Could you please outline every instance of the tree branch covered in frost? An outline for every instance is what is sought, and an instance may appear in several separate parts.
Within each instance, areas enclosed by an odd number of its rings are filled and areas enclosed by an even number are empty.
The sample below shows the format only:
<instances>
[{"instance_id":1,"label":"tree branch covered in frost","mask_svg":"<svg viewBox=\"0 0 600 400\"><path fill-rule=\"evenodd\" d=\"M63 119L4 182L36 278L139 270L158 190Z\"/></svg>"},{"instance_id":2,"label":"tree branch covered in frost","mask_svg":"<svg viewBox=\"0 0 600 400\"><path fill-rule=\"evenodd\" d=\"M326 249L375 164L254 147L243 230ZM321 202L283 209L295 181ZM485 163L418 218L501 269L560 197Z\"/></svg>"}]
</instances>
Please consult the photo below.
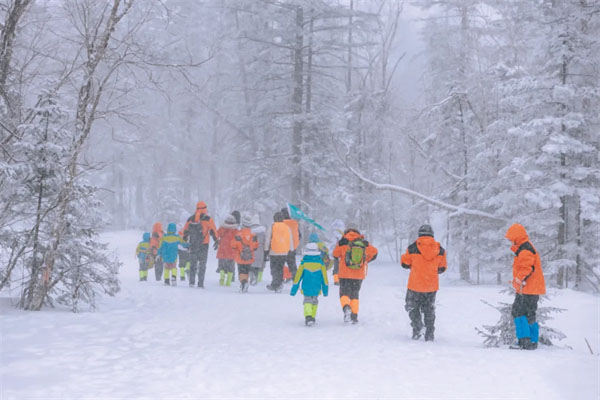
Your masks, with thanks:
<instances>
[{"instance_id":1,"label":"tree branch covered in frost","mask_svg":"<svg viewBox=\"0 0 600 400\"><path fill-rule=\"evenodd\" d=\"M452 211L452 216L465 215L480 217L503 222L507 221L505 219L489 213L479 210L469 209L454 205L434 199L421 193L415 191L398 185L378 183L370 179L365 177L360 173L350 166L346 164L349 170L362 181L371 185L378 190L388 190L405 194L417 198L447 211Z\"/></svg>"}]
</instances>

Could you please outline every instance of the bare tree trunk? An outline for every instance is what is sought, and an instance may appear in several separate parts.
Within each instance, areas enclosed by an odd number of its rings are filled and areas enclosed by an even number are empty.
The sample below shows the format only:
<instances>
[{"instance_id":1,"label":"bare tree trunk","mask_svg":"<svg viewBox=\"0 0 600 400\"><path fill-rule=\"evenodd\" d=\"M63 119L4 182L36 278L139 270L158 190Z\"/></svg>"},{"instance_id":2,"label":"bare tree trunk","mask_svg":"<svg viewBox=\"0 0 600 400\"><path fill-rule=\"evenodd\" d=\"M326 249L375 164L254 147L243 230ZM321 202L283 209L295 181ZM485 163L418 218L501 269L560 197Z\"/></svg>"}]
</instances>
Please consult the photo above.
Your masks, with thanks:
<instances>
[{"instance_id":1,"label":"bare tree trunk","mask_svg":"<svg viewBox=\"0 0 600 400\"><path fill-rule=\"evenodd\" d=\"M303 72L304 67L303 58L304 35L303 34L304 12L302 6L295 7L296 15L295 21L296 23L296 40L293 57L294 59L294 71L293 75L294 83L294 88L292 100L294 121L293 124L293 165L294 171L293 173L291 198L293 203L298 204L300 200L300 192L302 189L302 162L303 122L301 118L303 110L303 89L304 85Z\"/></svg>"},{"instance_id":2,"label":"bare tree trunk","mask_svg":"<svg viewBox=\"0 0 600 400\"><path fill-rule=\"evenodd\" d=\"M0 32L0 94L4 99L6 104L10 109L10 100L8 97L8 91L6 85L8 79L14 46L14 42L18 25L27 8L34 0L15 0L11 7L8 8L7 12L7 16Z\"/></svg>"}]
</instances>

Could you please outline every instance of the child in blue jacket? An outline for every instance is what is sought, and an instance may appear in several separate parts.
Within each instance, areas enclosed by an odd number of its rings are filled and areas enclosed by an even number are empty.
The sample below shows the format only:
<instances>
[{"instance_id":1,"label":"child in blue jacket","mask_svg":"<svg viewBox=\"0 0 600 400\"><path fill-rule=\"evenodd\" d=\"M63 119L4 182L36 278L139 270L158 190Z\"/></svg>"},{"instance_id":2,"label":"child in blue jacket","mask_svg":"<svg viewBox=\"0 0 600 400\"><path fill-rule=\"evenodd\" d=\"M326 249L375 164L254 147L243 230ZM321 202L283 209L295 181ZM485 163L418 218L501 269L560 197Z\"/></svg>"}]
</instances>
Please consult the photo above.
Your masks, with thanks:
<instances>
[{"instance_id":1,"label":"child in blue jacket","mask_svg":"<svg viewBox=\"0 0 600 400\"><path fill-rule=\"evenodd\" d=\"M147 281L148 271L148 265L150 249L150 238L151 236L149 232L143 233L143 240L137 245L136 250L136 256L139 262L139 281Z\"/></svg>"},{"instance_id":2,"label":"child in blue jacket","mask_svg":"<svg viewBox=\"0 0 600 400\"><path fill-rule=\"evenodd\" d=\"M305 249L303 258L294 278L294 283L291 289L290 295L295 296L302 281L302 292L304 295L304 306L305 326L314 326L318 303L318 297L322 292L324 296L328 296L328 284L326 268L323 262L320 251L316 243L308 243Z\"/></svg>"},{"instance_id":3,"label":"child in blue jacket","mask_svg":"<svg viewBox=\"0 0 600 400\"><path fill-rule=\"evenodd\" d=\"M176 269L179 247L180 245L186 248L190 245L182 239L176 232L177 228L175 223L170 223L167 230L167 234L162 237L158 253L162 259L164 264L164 273L165 285L176 285L177 279L177 269Z\"/></svg>"}]
</instances>

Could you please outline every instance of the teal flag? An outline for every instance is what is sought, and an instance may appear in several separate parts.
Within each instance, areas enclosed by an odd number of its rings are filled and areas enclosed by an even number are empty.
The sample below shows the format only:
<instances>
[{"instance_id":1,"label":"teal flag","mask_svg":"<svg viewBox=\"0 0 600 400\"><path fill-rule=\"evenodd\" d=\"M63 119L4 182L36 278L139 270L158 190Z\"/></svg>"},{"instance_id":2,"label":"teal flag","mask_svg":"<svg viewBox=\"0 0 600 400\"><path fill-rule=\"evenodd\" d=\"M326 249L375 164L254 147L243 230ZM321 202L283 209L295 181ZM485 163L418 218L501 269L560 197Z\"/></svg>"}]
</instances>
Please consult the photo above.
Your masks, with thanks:
<instances>
[{"instance_id":1,"label":"teal flag","mask_svg":"<svg viewBox=\"0 0 600 400\"><path fill-rule=\"evenodd\" d=\"M288 208L290 215L291 218L298 220L303 220L313 225L319 229L325 232L325 228L324 228L306 215L304 212L297 207L289 203L288 204Z\"/></svg>"}]
</instances>

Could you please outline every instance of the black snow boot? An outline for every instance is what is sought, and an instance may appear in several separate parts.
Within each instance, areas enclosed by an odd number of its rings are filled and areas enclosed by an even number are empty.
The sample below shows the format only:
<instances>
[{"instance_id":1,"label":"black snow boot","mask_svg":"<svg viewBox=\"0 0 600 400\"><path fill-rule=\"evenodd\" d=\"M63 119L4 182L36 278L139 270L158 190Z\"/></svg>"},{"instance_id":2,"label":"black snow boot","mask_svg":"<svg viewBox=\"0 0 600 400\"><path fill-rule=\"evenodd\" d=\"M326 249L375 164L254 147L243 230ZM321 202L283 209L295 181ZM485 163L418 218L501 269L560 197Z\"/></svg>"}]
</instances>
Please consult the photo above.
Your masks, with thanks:
<instances>
[{"instance_id":1,"label":"black snow boot","mask_svg":"<svg viewBox=\"0 0 600 400\"><path fill-rule=\"evenodd\" d=\"M164 284L166 285L170 285L170 278L169 280L168 278L164 280Z\"/></svg>"},{"instance_id":2,"label":"black snow boot","mask_svg":"<svg viewBox=\"0 0 600 400\"><path fill-rule=\"evenodd\" d=\"M432 329L427 329L425 333L425 341L434 341L434 330Z\"/></svg>"},{"instance_id":3,"label":"black snow boot","mask_svg":"<svg viewBox=\"0 0 600 400\"><path fill-rule=\"evenodd\" d=\"M530 338L528 337L523 338L519 339L518 344L520 349L527 350L533 350L537 349L537 343L532 343Z\"/></svg>"},{"instance_id":4,"label":"black snow boot","mask_svg":"<svg viewBox=\"0 0 600 400\"><path fill-rule=\"evenodd\" d=\"M357 324L358 322L358 315L354 313L351 313L351 318L352 324Z\"/></svg>"},{"instance_id":5,"label":"black snow boot","mask_svg":"<svg viewBox=\"0 0 600 400\"><path fill-rule=\"evenodd\" d=\"M420 328L413 328L412 337L413 340L419 340L422 335L421 330Z\"/></svg>"}]
</instances>

